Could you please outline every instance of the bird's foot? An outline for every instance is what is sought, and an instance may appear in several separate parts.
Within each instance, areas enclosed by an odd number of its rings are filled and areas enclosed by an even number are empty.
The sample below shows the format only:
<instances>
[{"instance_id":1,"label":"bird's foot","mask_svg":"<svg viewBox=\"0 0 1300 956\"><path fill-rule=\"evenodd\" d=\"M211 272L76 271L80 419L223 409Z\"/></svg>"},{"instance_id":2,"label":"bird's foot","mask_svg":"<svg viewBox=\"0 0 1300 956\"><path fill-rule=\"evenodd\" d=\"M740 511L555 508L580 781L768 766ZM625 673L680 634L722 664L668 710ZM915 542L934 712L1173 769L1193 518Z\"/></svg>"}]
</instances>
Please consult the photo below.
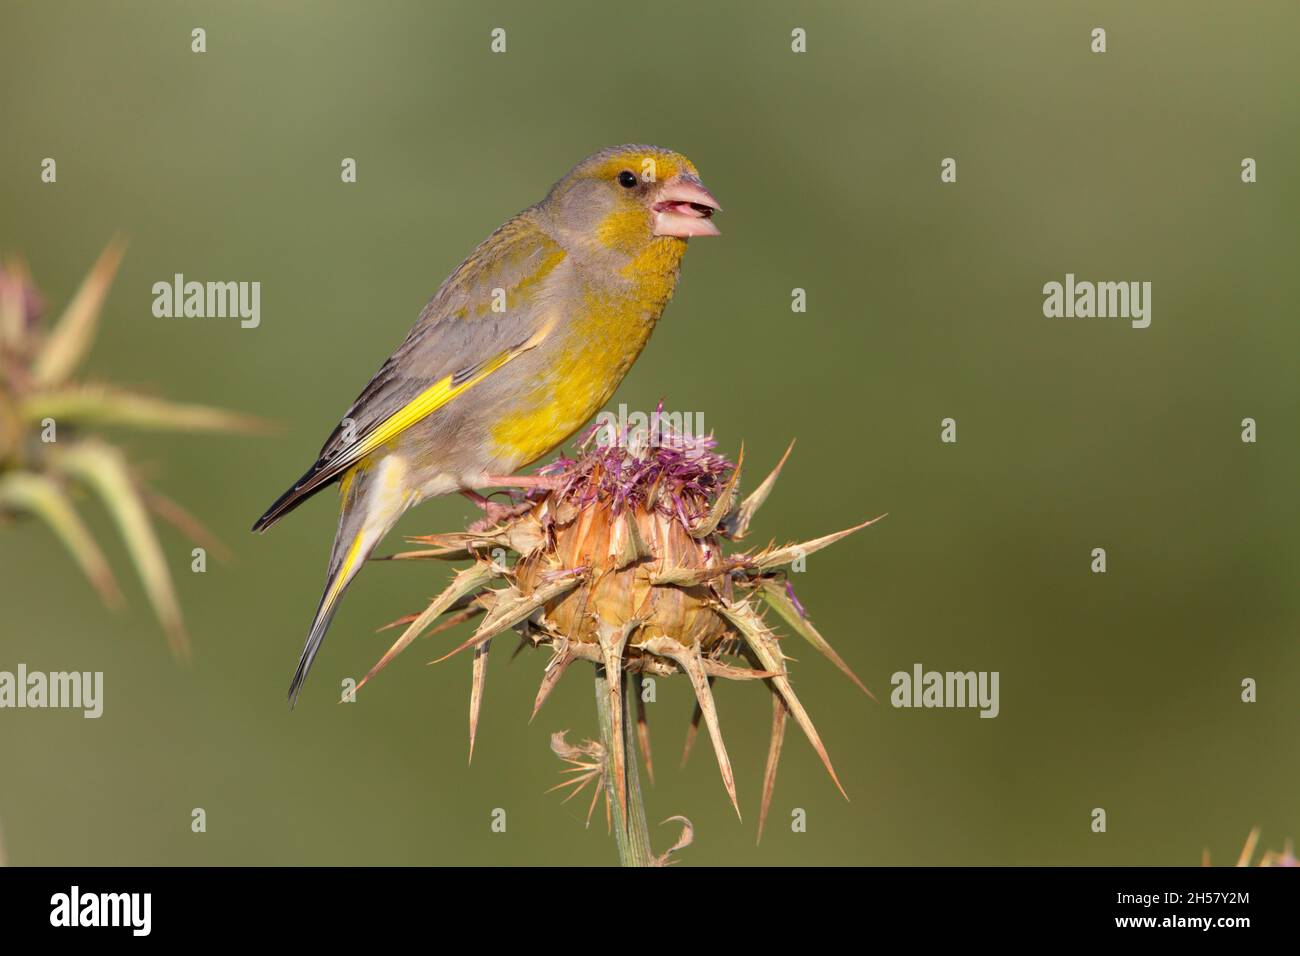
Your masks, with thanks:
<instances>
[{"instance_id":1,"label":"bird's foot","mask_svg":"<svg viewBox=\"0 0 1300 956\"><path fill-rule=\"evenodd\" d=\"M469 526L468 531L475 534L484 532L526 512L533 506L527 502L509 505L497 503L471 490L464 490L460 493L484 511L484 517Z\"/></svg>"}]
</instances>

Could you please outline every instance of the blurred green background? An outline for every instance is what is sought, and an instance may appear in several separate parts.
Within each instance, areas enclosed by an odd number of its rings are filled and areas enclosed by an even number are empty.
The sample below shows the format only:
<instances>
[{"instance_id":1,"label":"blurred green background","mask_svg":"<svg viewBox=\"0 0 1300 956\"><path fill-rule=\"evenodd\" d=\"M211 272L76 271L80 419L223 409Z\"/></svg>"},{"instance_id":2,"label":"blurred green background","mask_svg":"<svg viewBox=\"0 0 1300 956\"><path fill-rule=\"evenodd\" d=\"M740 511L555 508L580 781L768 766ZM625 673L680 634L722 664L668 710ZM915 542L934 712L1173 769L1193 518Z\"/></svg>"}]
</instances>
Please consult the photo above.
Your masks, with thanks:
<instances>
[{"instance_id":1,"label":"blurred green background","mask_svg":"<svg viewBox=\"0 0 1300 956\"><path fill-rule=\"evenodd\" d=\"M392 639L373 629L422 605L449 573L439 565L373 565L350 590L296 713L283 698L320 587L336 513L327 493L259 539L247 527L293 479L447 273L483 237L599 146L650 141L686 152L724 206L721 239L693 243L675 301L613 402L700 411L732 454L745 442L750 488L795 436L797 449L756 527L761 540L812 537L888 510L887 520L813 558L794 583L817 624L883 701L875 705L812 651L795 649L794 677L853 800L845 803L792 728L764 844L754 839L770 712L764 689L727 684L718 696L746 820L733 815L705 739L684 771L675 769L691 708L688 687L663 681L651 717L659 784L648 793L651 821L683 813L697 826L686 864L1198 864L1203 848L1226 864L1255 825L1269 848L1300 834L1297 446L1298 9L1294 3L824 3L797 10L780 3L9 3L0 40L0 249L24 254L53 308L61 307L113 232L132 240L88 373L278 420L277 438L123 436L136 459L159 465L158 487L187 504L237 551L235 563L189 574L189 542L164 530L196 650L192 668L174 664L102 512L87 509L130 589L128 612L109 615L45 529L23 522L0 536L0 669L104 670L107 711L97 722L68 711L0 711L0 820L13 864L604 864L616 860L611 838L546 789L559 779L550 731L595 732L590 681L575 669L531 726L527 721L545 654L494 655L474 765L465 766L469 659L424 666L455 634L416 645L348 707L334 702L341 679L362 674ZM919 661L929 669L1001 671L1001 716L889 707L889 676ZM179 271L191 279L261 281L263 324L153 318L151 285ZM1043 318L1041 286L1069 272L1083 279L1152 281L1153 324ZM472 510L458 498L424 504L398 526L406 534L456 529ZM341 158L358 159L359 183L339 183ZM1089 573L1091 548L1108 549L1109 573ZM939 161L957 158L958 183L940 185ZM1259 160L1259 183L1239 181L1243 156ZM959 443L940 444L939 421L957 419ZM1258 680L1259 703L1239 702L1242 677ZM1108 29L1108 53L1089 52L1092 27ZM508 53L489 53L491 28L507 29ZM1239 441L1244 416L1259 421L1258 444ZM58 159L58 184L38 180L45 156ZM808 313L791 314L791 288L807 289ZM1091 808L1108 810L1108 833L1090 832ZM790 52L791 28L807 29L808 53ZM207 29L207 53L189 52L194 26ZM193 807L207 810L208 832L190 833ZM807 810L807 833L789 831L794 807ZM496 807L508 811L507 833L489 829Z\"/></svg>"}]
</instances>

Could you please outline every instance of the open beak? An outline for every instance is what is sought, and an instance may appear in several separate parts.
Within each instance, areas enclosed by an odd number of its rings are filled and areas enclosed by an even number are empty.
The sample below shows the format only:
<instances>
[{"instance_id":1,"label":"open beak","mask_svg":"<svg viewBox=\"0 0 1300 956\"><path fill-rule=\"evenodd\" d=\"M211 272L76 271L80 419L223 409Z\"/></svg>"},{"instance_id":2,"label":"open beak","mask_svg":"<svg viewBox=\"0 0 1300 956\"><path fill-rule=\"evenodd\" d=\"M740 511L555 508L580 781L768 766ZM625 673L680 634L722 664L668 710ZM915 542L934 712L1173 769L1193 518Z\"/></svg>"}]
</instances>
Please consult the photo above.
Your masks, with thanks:
<instances>
[{"instance_id":1,"label":"open beak","mask_svg":"<svg viewBox=\"0 0 1300 956\"><path fill-rule=\"evenodd\" d=\"M687 238L697 236L717 236L721 233L711 220L714 212L721 211L720 205L697 178L688 174L682 174L665 181L652 208L654 212L654 235Z\"/></svg>"}]
</instances>

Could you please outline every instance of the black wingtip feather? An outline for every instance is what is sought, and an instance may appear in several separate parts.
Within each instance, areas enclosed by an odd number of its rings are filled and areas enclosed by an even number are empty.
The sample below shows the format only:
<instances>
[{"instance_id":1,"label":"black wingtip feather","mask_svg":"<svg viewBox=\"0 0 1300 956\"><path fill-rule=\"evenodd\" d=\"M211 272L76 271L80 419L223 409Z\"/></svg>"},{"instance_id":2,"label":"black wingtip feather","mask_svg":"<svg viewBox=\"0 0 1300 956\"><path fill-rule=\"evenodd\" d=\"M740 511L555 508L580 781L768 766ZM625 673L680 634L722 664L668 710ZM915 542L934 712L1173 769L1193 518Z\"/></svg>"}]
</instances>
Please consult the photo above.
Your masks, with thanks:
<instances>
[{"instance_id":1,"label":"black wingtip feather","mask_svg":"<svg viewBox=\"0 0 1300 956\"><path fill-rule=\"evenodd\" d=\"M328 481L313 481L319 473L319 468L315 465L289 489L282 494L251 527L252 533L262 533L283 517L326 486L338 480L339 476L334 476Z\"/></svg>"}]
</instances>

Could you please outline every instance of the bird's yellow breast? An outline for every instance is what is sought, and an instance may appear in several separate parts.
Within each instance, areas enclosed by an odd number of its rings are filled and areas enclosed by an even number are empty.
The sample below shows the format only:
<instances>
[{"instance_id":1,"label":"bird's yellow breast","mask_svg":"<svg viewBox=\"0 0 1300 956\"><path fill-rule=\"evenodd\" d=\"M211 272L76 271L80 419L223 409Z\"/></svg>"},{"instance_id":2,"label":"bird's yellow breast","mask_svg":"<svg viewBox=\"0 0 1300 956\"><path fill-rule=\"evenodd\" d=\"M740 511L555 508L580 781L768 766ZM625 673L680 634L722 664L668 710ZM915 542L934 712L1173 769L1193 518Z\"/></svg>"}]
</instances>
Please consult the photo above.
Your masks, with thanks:
<instances>
[{"instance_id":1,"label":"bird's yellow breast","mask_svg":"<svg viewBox=\"0 0 1300 956\"><path fill-rule=\"evenodd\" d=\"M549 354L550 364L540 381L523 393L518 403L499 420L491 433L498 455L514 460L516 469L541 458L567 440L607 402L643 348L673 292L686 242L669 236L650 243L645 250L630 261L622 273L633 281L614 292L586 288L576 309L555 332L556 344Z\"/></svg>"}]
</instances>

